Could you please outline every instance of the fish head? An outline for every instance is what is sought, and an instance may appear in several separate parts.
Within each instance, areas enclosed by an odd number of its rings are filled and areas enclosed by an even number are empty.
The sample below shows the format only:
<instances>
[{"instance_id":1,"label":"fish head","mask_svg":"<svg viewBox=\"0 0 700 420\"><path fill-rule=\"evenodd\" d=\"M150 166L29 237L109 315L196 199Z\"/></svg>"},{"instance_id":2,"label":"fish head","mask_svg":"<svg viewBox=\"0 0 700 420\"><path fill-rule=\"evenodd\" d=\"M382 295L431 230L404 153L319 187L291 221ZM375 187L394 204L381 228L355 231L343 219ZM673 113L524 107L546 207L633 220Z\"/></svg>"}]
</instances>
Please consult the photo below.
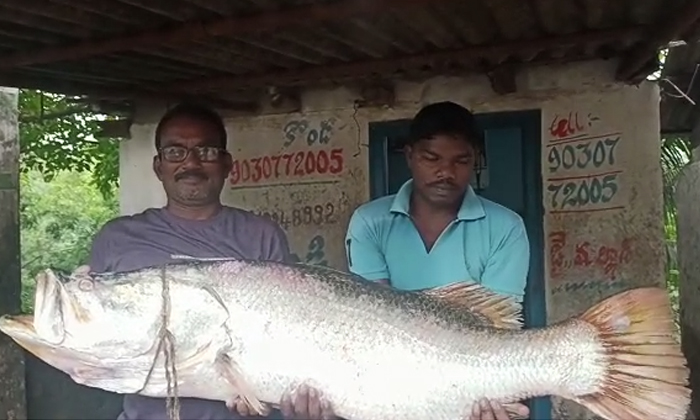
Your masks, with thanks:
<instances>
[{"instance_id":1,"label":"fish head","mask_svg":"<svg viewBox=\"0 0 700 420\"><path fill-rule=\"evenodd\" d=\"M38 332L35 327L36 320L33 315L2 315L0 319L0 331L12 338L17 344L25 350L49 365L69 375L75 382L86 386L98 388L117 393L135 393L140 390L147 379L143 372L148 370L142 366L147 365L145 360L125 358L118 359L101 357L97 356L91 351L84 352L45 340Z\"/></svg>"},{"instance_id":2,"label":"fish head","mask_svg":"<svg viewBox=\"0 0 700 420\"><path fill-rule=\"evenodd\" d=\"M80 273L68 274L48 269L37 274L33 328L39 340L44 343L101 358L117 359L122 358L134 358L144 354L154 347L154 332L160 325L160 314L161 304L159 300L145 298L149 292L147 288L158 287L154 282L141 278L136 278L129 273L121 274Z\"/></svg>"},{"instance_id":3,"label":"fish head","mask_svg":"<svg viewBox=\"0 0 700 420\"><path fill-rule=\"evenodd\" d=\"M0 319L0 331L9 336L25 350L37 357L46 363L74 377L82 377L88 372L94 372L105 370L100 359L90 354L80 352L54 344L45 340L39 335L34 326L35 318L31 315L3 315Z\"/></svg>"}]
</instances>

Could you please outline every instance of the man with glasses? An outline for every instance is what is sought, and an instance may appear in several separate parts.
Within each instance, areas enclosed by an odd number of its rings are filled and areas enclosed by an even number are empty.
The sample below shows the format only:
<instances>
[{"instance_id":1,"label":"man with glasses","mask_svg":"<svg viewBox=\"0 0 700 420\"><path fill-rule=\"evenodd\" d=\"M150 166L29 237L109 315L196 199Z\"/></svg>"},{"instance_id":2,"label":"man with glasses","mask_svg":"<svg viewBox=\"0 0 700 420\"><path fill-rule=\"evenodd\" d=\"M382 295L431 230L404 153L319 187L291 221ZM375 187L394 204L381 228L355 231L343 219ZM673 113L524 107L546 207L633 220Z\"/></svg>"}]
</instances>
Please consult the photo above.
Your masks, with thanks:
<instances>
[{"instance_id":1,"label":"man with glasses","mask_svg":"<svg viewBox=\"0 0 700 420\"><path fill-rule=\"evenodd\" d=\"M174 254L202 258L232 258L289 261L290 250L284 231L272 221L237 208L222 205L220 195L232 165L232 158L227 149L227 134L221 118L212 109L192 104L181 104L166 112L155 130L155 147L157 152L153 159L153 171L164 187L168 202L161 208L150 208L136 215L118 217L108 222L97 234L92 245L89 267L80 270L101 271L125 271L172 262ZM224 403L197 399L181 399L181 419L238 419L249 414L244 404L237 400L229 410ZM281 403L281 410L284 418L320 419L329 417L326 407L316 398L309 398L309 389L300 389L286 394ZM168 419L165 400L127 394L119 420Z\"/></svg>"}]
</instances>

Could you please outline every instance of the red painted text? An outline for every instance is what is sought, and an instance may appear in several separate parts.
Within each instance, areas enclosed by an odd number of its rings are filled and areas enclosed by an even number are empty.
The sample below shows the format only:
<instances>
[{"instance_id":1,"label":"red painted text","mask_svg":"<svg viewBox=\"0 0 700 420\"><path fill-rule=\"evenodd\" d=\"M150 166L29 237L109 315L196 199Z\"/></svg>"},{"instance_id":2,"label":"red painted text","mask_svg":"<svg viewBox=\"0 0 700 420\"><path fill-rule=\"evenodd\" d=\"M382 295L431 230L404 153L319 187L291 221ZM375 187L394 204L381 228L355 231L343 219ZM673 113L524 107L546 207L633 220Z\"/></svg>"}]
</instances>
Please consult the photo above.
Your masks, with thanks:
<instances>
[{"instance_id":1,"label":"red painted text","mask_svg":"<svg viewBox=\"0 0 700 420\"><path fill-rule=\"evenodd\" d=\"M307 150L289 153L248 158L234 160L232 169L229 175L229 184L236 185L242 183L255 183L283 178L294 178L328 174L336 175L342 172L344 168L344 157L342 148L328 150L324 149L316 150Z\"/></svg>"}]
</instances>

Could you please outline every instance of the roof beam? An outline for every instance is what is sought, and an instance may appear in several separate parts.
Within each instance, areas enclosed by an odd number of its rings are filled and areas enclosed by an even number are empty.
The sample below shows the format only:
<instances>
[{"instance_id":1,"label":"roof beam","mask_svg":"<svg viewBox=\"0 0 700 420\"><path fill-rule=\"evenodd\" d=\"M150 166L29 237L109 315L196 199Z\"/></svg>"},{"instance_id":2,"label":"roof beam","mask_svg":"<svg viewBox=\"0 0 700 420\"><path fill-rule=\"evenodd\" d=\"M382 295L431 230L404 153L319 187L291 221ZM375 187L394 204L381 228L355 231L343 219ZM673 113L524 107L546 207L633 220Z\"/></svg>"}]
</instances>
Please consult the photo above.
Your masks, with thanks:
<instances>
[{"instance_id":1,"label":"roof beam","mask_svg":"<svg viewBox=\"0 0 700 420\"><path fill-rule=\"evenodd\" d=\"M141 32L133 35L102 40L87 41L61 47L54 47L7 56L0 59L0 70L6 70L18 67L52 62L74 60L90 56L102 55L162 44L174 45L212 37L232 36L246 34L278 31L295 25L308 26L321 22L338 21L365 15L371 16L397 8L402 9L415 6L423 6L452 0L338 0L334 2L295 7L291 9L263 13L253 16L223 18L208 22L189 22L172 29Z\"/></svg>"},{"instance_id":2,"label":"roof beam","mask_svg":"<svg viewBox=\"0 0 700 420\"><path fill-rule=\"evenodd\" d=\"M616 74L616 78L621 81L626 81L637 78L636 75L653 57L659 49L663 47L671 41L685 34L691 27L695 23L700 19L700 1L696 0L688 0L682 9L673 13L671 18L667 21L658 23L658 30L652 33L649 37L634 48L630 52L619 64Z\"/></svg>"},{"instance_id":3,"label":"roof beam","mask_svg":"<svg viewBox=\"0 0 700 420\"><path fill-rule=\"evenodd\" d=\"M65 80L47 79L29 76L17 76L0 74L0 86L9 86L24 89L35 89L68 96L84 96L94 99L101 99L119 101L125 101L148 102L156 98L163 101L176 102L192 99L207 103L218 108L240 112L257 112L260 105L255 101L236 101L224 99L208 95L192 95L185 92L170 92L128 87L118 87L98 86L89 83L75 82Z\"/></svg>"},{"instance_id":4,"label":"roof beam","mask_svg":"<svg viewBox=\"0 0 700 420\"><path fill-rule=\"evenodd\" d=\"M625 40L633 42L642 38L647 28L638 26L624 28L550 37L530 40L517 41L488 45L473 46L461 49L387 58L383 59L323 66L312 66L301 69L278 71L258 75L209 77L170 84L150 87L157 91L184 92L230 89L246 89L271 86L288 86L333 79L352 78L377 74L387 77L393 72L420 68L446 62L459 62L469 64L483 58L491 58L500 59L508 56L524 54L533 55L549 49L572 47L583 44L601 44Z\"/></svg>"}]
</instances>

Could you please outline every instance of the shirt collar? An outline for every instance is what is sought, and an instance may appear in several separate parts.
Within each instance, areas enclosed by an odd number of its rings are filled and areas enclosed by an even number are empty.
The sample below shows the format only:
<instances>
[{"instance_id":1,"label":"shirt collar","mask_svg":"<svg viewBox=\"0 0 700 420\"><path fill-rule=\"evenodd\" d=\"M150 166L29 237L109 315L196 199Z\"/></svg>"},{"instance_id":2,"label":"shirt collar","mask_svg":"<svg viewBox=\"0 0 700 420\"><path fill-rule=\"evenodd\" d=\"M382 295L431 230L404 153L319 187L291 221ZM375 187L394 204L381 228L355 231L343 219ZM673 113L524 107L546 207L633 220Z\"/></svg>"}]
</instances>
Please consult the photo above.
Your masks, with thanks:
<instances>
[{"instance_id":1,"label":"shirt collar","mask_svg":"<svg viewBox=\"0 0 700 420\"><path fill-rule=\"evenodd\" d=\"M485 217L485 212L482 204L471 185L469 185L457 215L457 220L476 220ZM410 199L414 181L410 179L403 184L397 192L390 208L390 212L395 213L400 213L409 216Z\"/></svg>"}]
</instances>

